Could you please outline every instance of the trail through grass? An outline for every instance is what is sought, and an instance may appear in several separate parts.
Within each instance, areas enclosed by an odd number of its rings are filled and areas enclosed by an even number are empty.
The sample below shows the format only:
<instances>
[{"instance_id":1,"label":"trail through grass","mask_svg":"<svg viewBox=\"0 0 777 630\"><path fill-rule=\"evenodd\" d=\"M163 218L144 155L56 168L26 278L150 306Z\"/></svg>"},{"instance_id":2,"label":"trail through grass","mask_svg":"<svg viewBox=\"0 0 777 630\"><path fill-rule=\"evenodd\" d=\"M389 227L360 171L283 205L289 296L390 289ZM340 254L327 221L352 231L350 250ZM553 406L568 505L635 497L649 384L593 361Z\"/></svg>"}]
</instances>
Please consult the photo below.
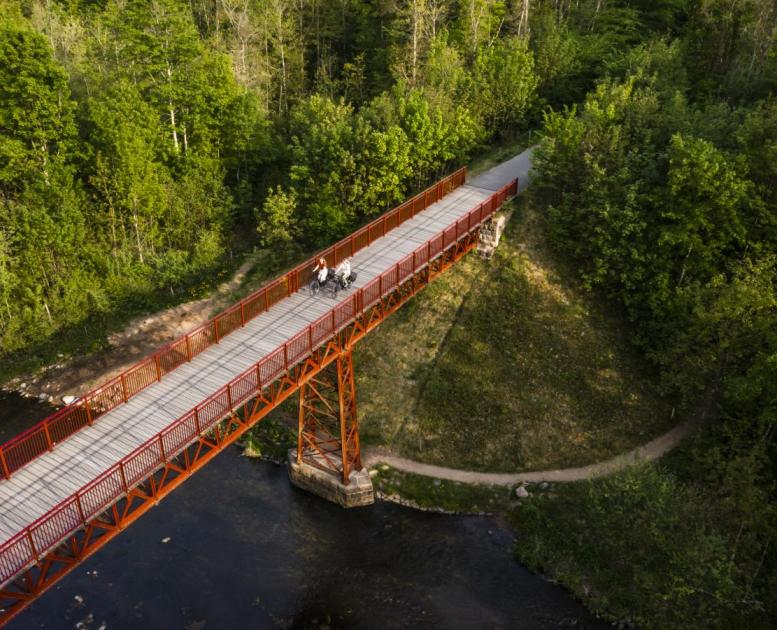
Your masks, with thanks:
<instances>
[{"instance_id":1,"label":"trail through grass","mask_svg":"<svg viewBox=\"0 0 777 630\"><path fill-rule=\"evenodd\" d=\"M483 261L473 254L445 274L366 339L356 353L362 436L369 443L386 445L399 455L428 463L477 470L503 472L584 465L612 457L645 442L669 428L671 412L654 389L650 375L628 342L620 321L600 307L571 281L572 276L548 253L543 242L543 220L532 210L528 196L514 202L515 214L492 261Z\"/></svg>"}]
</instances>

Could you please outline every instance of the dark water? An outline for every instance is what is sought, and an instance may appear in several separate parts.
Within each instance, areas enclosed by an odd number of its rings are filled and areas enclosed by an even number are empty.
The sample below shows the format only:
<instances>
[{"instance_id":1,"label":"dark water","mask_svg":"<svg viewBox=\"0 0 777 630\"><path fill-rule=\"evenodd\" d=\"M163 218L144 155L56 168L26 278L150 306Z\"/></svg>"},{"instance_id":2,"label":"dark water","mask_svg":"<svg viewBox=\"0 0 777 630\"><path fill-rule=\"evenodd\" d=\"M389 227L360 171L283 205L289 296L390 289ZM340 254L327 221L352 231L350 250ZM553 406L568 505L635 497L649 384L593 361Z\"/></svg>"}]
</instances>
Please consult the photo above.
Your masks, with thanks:
<instances>
[{"instance_id":1,"label":"dark water","mask_svg":"<svg viewBox=\"0 0 777 630\"><path fill-rule=\"evenodd\" d=\"M0 444L2 444L46 417L55 411L56 407L41 402L36 399L26 399L17 394L0 391Z\"/></svg>"},{"instance_id":2,"label":"dark water","mask_svg":"<svg viewBox=\"0 0 777 630\"><path fill-rule=\"evenodd\" d=\"M240 457L237 449L229 449L40 598L7 627L12 629L43 628L241 629L246 628L514 628L606 627L561 589L538 578L516 563L511 556L512 535L493 519L424 514L386 503L348 512L290 486L284 468Z\"/></svg>"}]
</instances>

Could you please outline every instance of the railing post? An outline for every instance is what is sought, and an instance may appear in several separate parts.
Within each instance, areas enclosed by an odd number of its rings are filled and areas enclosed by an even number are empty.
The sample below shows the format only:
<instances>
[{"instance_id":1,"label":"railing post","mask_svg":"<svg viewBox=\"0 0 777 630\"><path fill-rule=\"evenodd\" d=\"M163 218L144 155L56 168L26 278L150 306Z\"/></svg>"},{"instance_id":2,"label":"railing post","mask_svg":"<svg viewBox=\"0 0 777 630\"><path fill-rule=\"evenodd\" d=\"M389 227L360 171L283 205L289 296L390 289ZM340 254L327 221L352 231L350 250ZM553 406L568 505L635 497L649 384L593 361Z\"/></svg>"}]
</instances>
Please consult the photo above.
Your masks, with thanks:
<instances>
[{"instance_id":1,"label":"railing post","mask_svg":"<svg viewBox=\"0 0 777 630\"><path fill-rule=\"evenodd\" d=\"M120 376L120 382L122 387L122 391L125 404L126 403L128 402L128 396L125 378L123 372Z\"/></svg>"},{"instance_id":2,"label":"railing post","mask_svg":"<svg viewBox=\"0 0 777 630\"><path fill-rule=\"evenodd\" d=\"M196 426L197 433L199 436L202 432L200 425L199 418L198 410L196 406L194 409L195 426Z\"/></svg>"},{"instance_id":3,"label":"railing post","mask_svg":"<svg viewBox=\"0 0 777 630\"><path fill-rule=\"evenodd\" d=\"M190 336L187 334L185 337L187 356L187 362L191 362L192 358L190 342Z\"/></svg>"},{"instance_id":4,"label":"railing post","mask_svg":"<svg viewBox=\"0 0 777 630\"><path fill-rule=\"evenodd\" d=\"M228 383L226 387L228 402L229 408L231 412L233 408L233 405L231 393L231 387L229 383Z\"/></svg>"},{"instance_id":5,"label":"railing post","mask_svg":"<svg viewBox=\"0 0 777 630\"><path fill-rule=\"evenodd\" d=\"M129 489L124 469L124 464L120 461L118 466L122 483L124 488L125 494L129 495Z\"/></svg>"},{"instance_id":6,"label":"railing post","mask_svg":"<svg viewBox=\"0 0 777 630\"><path fill-rule=\"evenodd\" d=\"M214 326L214 330L215 342L217 345L220 341L219 334L218 319L214 319L213 326Z\"/></svg>"},{"instance_id":7,"label":"railing post","mask_svg":"<svg viewBox=\"0 0 777 630\"><path fill-rule=\"evenodd\" d=\"M86 519L84 515L83 509L81 503L80 496L77 492L75 496L76 498L76 503L81 521L85 526L86 524Z\"/></svg>"},{"instance_id":8,"label":"railing post","mask_svg":"<svg viewBox=\"0 0 777 630\"><path fill-rule=\"evenodd\" d=\"M269 310L267 290L266 287L263 292L264 294L264 302L265 312Z\"/></svg>"},{"instance_id":9,"label":"railing post","mask_svg":"<svg viewBox=\"0 0 777 630\"><path fill-rule=\"evenodd\" d=\"M244 306L244 302L242 301L240 302L241 322L241 327L245 327L245 319Z\"/></svg>"},{"instance_id":10,"label":"railing post","mask_svg":"<svg viewBox=\"0 0 777 630\"><path fill-rule=\"evenodd\" d=\"M48 422L44 422L44 431L49 451L53 450L53 445L50 434L49 429L49 424Z\"/></svg>"},{"instance_id":11,"label":"railing post","mask_svg":"<svg viewBox=\"0 0 777 630\"><path fill-rule=\"evenodd\" d=\"M160 447L161 457L161 463L165 462L167 458L166 457L162 436L161 432L158 436L159 443Z\"/></svg>"},{"instance_id":12,"label":"railing post","mask_svg":"<svg viewBox=\"0 0 777 630\"><path fill-rule=\"evenodd\" d=\"M27 537L29 541L31 549L33 556L36 560L40 558L33 540L31 531L29 528L27 531Z\"/></svg>"},{"instance_id":13,"label":"railing post","mask_svg":"<svg viewBox=\"0 0 777 630\"><path fill-rule=\"evenodd\" d=\"M312 325L308 325L308 332L309 350L312 355L313 352L312 329Z\"/></svg>"},{"instance_id":14,"label":"railing post","mask_svg":"<svg viewBox=\"0 0 777 630\"><path fill-rule=\"evenodd\" d=\"M88 396L84 398L84 403L87 414L87 421L90 426L93 424L93 419L89 397Z\"/></svg>"},{"instance_id":15,"label":"railing post","mask_svg":"<svg viewBox=\"0 0 777 630\"><path fill-rule=\"evenodd\" d=\"M2 469L3 476L7 479L10 479L10 473L5 456L4 451L0 447L0 466Z\"/></svg>"},{"instance_id":16,"label":"railing post","mask_svg":"<svg viewBox=\"0 0 777 630\"><path fill-rule=\"evenodd\" d=\"M257 392L261 392L262 387L261 378L260 365L258 362L256 365Z\"/></svg>"},{"instance_id":17,"label":"railing post","mask_svg":"<svg viewBox=\"0 0 777 630\"><path fill-rule=\"evenodd\" d=\"M159 358L159 354L155 354L154 359L157 376L157 380L161 382L161 368Z\"/></svg>"}]
</instances>

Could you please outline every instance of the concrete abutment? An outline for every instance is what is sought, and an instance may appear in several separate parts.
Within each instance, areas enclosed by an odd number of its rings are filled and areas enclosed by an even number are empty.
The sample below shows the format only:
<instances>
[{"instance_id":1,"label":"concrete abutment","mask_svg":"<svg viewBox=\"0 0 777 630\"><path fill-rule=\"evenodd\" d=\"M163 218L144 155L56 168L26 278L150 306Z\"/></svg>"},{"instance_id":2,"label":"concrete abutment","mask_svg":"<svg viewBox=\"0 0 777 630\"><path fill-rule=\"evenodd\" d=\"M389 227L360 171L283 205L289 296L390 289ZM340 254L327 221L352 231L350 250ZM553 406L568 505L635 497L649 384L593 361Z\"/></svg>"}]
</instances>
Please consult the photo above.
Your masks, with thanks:
<instances>
[{"instance_id":1,"label":"concrete abutment","mask_svg":"<svg viewBox=\"0 0 777 630\"><path fill-rule=\"evenodd\" d=\"M297 461L297 453L295 448L288 451L287 466L290 480L295 486L312 493L324 499L337 504L345 508L359 507L373 504L375 500L375 493L368 469L365 467L358 471L351 471L349 478L350 482L347 486L336 476L304 461L300 465Z\"/></svg>"}]
</instances>

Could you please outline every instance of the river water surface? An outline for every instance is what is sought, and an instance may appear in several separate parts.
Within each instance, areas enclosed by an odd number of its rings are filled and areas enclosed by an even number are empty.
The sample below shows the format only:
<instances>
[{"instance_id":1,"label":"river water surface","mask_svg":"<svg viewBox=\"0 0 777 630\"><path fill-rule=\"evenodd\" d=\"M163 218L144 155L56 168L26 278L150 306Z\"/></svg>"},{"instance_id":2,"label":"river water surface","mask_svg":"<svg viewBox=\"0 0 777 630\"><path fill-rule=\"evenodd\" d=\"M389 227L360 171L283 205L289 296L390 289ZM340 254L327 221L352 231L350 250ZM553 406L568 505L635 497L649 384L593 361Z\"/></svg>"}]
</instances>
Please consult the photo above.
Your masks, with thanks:
<instances>
[{"instance_id":1,"label":"river water surface","mask_svg":"<svg viewBox=\"0 0 777 630\"><path fill-rule=\"evenodd\" d=\"M607 627L561 589L538 578L512 559L513 535L495 519L420 513L388 503L347 511L290 486L285 468L242 457L236 448L228 449L156 507L44 594L8 626L11 630L39 628L171 629L316 628L597 628ZM4 394L0 399L0 417L5 425L15 425L14 434L49 411L40 404ZM5 427L0 425L0 437L7 438Z\"/></svg>"}]
</instances>

